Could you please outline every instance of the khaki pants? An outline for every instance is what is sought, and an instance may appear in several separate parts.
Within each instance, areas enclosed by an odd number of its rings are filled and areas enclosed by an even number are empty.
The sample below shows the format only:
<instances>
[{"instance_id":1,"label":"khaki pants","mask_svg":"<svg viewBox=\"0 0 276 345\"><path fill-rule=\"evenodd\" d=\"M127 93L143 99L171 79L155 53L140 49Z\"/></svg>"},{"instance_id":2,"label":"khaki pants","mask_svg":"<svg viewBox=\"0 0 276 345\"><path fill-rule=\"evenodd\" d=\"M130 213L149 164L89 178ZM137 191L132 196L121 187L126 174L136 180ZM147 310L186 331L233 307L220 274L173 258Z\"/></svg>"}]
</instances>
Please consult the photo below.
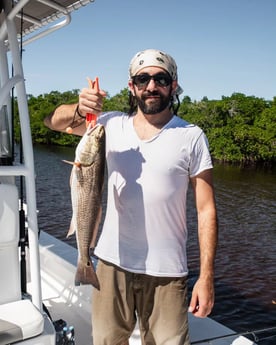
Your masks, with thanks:
<instances>
[{"instance_id":1,"label":"khaki pants","mask_svg":"<svg viewBox=\"0 0 276 345\"><path fill-rule=\"evenodd\" d=\"M93 345L119 345L127 341L133 332L136 322L136 315L138 319L141 335L143 345L190 345L188 331L187 308L187 278L152 277L148 275L131 273L121 269L114 265L105 262L99 261L97 269L97 273L100 284L100 291L93 288L92 301L92 313Z\"/></svg>"}]
</instances>

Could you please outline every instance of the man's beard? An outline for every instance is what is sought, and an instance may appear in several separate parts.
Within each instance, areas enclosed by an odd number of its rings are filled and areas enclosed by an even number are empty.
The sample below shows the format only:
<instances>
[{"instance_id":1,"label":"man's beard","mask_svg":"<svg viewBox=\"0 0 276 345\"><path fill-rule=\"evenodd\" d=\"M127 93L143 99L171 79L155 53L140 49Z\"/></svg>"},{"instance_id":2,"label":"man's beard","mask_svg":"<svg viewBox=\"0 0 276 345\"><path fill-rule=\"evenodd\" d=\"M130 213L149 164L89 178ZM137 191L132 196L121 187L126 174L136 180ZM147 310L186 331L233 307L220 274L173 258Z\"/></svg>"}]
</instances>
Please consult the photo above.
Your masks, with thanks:
<instances>
[{"instance_id":1,"label":"man's beard","mask_svg":"<svg viewBox=\"0 0 276 345\"><path fill-rule=\"evenodd\" d=\"M150 91L145 91L140 98L136 94L136 98L138 106L143 113L148 115L152 114L156 114L161 112L166 109L169 105L171 100L171 96L169 92L168 96L164 96L157 91L149 92ZM147 103L146 102L147 98L151 96L155 96L157 98L151 99L151 101Z\"/></svg>"}]
</instances>

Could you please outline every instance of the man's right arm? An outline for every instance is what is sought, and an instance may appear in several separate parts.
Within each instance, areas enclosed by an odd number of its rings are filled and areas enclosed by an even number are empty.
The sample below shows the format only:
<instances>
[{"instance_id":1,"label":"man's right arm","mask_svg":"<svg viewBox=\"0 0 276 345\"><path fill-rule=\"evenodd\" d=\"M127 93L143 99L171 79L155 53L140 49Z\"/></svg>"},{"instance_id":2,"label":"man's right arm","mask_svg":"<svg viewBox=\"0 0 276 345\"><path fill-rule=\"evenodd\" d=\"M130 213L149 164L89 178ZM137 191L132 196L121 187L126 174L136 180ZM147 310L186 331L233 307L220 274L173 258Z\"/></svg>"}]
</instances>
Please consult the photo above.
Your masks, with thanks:
<instances>
[{"instance_id":1,"label":"man's right arm","mask_svg":"<svg viewBox=\"0 0 276 345\"><path fill-rule=\"evenodd\" d=\"M61 105L55 109L55 111L44 119L44 124L49 128L57 131L70 133L82 136L86 130L86 126L85 115L88 113L92 113L98 116L102 112L103 100L106 94L102 89L98 91L90 88L83 88L79 96L79 103L75 104L67 104ZM68 131L69 127L72 129Z\"/></svg>"},{"instance_id":2,"label":"man's right arm","mask_svg":"<svg viewBox=\"0 0 276 345\"><path fill-rule=\"evenodd\" d=\"M65 132L69 127L72 128L72 134L79 135L83 135L86 129L85 122L85 118L81 117L76 109L77 109L78 104L64 104L56 108L53 113L52 113L44 119L44 124L49 128L56 131Z\"/></svg>"}]
</instances>

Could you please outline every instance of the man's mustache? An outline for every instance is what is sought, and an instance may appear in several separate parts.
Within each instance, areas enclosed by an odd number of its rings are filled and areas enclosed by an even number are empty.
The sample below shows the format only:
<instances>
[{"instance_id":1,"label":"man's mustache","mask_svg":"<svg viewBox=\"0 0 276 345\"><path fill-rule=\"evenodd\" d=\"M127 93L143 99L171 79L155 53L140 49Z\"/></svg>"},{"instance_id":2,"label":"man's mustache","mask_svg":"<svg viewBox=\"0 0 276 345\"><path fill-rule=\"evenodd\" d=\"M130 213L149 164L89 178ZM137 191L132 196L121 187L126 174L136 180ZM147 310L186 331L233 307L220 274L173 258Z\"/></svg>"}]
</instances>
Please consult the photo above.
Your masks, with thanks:
<instances>
[{"instance_id":1,"label":"man's mustache","mask_svg":"<svg viewBox=\"0 0 276 345\"><path fill-rule=\"evenodd\" d=\"M161 97L160 93L156 90L152 91L145 91L142 96L143 100L144 99L148 97L154 96L158 96Z\"/></svg>"}]
</instances>

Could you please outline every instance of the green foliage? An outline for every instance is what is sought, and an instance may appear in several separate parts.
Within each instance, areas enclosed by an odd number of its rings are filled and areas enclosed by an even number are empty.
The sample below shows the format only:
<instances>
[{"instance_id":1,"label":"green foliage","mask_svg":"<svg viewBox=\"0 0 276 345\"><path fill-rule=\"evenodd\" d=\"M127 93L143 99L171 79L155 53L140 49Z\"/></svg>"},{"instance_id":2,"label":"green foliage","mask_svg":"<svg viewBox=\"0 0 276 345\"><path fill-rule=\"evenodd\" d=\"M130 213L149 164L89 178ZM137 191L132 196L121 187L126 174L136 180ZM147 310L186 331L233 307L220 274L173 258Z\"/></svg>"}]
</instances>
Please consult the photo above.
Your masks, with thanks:
<instances>
[{"instance_id":1,"label":"green foliage","mask_svg":"<svg viewBox=\"0 0 276 345\"><path fill-rule=\"evenodd\" d=\"M195 101L193 102L189 96L185 96L181 102L178 115L186 120L197 125L203 129L208 138L210 146L210 150L214 159L227 162L234 162L253 163L262 162L275 163L276 159L276 97L271 101L267 101L263 99L252 96L246 96L240 93L235 93L228 97L223 96L221 100L208 100L206 96L199 102ZM43 122L44 118L53 112L58 105L65 104L77 103L79 90L74 90L62 93L56 91L36 97L29 95L28 100L32 137L34 143L62 145L65 146L75 146L79 141L79 137L53 131L44 126ZM103 111L110 111L115 110L127 112L129 108L128 101L128 90L126 87L118 94L112 97L108 96L104 99ZM19 131L18 116L15 116L15 139L19 140ZM15 101L15 113L17 114L17 105Z\"/></svg>"},{"instance_id":2,"label":"green foliage","mask_svg":"<svg viewBox=\"0 0 276 345\"><path fill-rule=\"evenodd\" d=\"M103 109L105 111L110 111L115 110L125 112L127 113L129 109L128 100L128 88L125 88L118 94L110 98L111 97L109 97L104 100L104 104Z\"/></svg>"},{"instance_id":3,"label":"green foliage","mask_svg":"<svg viewBox=\"0 0 276 345\"><path fill-rule=\"evenodd\" d=\"M37 97L30 95L28 97L28 103L30 119L30 123L33 143L48 144L46 145L53 144L65 146L71 146L76 144L80 139L75 136L71 136L66 134L53 131L44 126L43 119L50 114L60 105L65 103L70 104L78 102L78 98L79 90L75 90L62 93L55 91L50 92L52 93L40 95ZM15 140L18 142L20 138L19 125L18 113L17 109L17 104L15 104L16 113L15 118Z\"/></svg>"},{"instance_id":4,"label":"green foliage","mask_svg":"<svg viewBox=\"0 0 276 345\"><path fill-rule=\"evenodd\" d=\"M217 160L229 162L240 162L247 163L266 162L275 163L276 159L276 98L272 101L266 101L263 99L252 96L246 96L240 93L235 93L230 97L224 97L220 100L212 100L210 101L205 98L199 102L192 102L188 97L184 98L180 106L179 115L188 121L198 125L204 130L208 138L212 155Z\"/></svg>"}]
</instances>

